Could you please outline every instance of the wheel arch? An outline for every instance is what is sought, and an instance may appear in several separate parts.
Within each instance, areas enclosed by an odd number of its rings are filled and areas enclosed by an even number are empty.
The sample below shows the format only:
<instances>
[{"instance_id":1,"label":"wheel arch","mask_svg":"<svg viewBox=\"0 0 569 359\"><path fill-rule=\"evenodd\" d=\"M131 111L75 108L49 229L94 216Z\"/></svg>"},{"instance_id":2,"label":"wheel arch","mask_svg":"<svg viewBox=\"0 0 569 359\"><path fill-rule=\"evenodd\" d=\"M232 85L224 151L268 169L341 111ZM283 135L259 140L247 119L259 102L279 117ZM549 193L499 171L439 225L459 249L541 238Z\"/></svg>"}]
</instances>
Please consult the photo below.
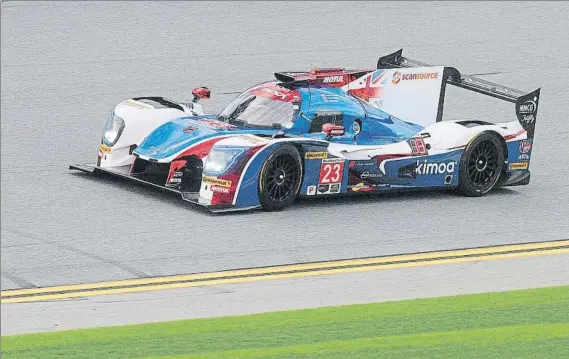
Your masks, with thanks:
<instances>
[{"instance_id":1,"label":"wheel arch","mask_svg":"<svg viewBox=\"0 0 569 359\"><path fill-rule=\"evenodd\" d=\"M491 129L487 129L480 132L471 137L464 149L464 152L462 153L459 167L459 178L458 191L468 196L479 196L485 194L498 185L503 179L506 173L507 167L507 155L508 151L506 142L503 136L498 132ZM477 193L473 192L472 185L468 183L462 183L462 177L465 170L463 162L469 155L470 151L474 150L475 147L470 146L478 146L478 138L485 138L487 139L492 138L496 141L501 144L502 148L503 162L501 165L501 170L493 184L486 190L482 192L476 190Z\"/></svg>"},{"instance_id":2,"label":"wheel arch","mask_svg":"<svg viewBox=\"0 0 569 359\"><path fill-rule=\"evenodd\" d=\"M505 164L500 175L500 178L498 179L498 183L500 183L504 177L506 173L507 169L508 150L507 144L503 136L498 132L494 130L489 129L483 131L472 137L469 143L475 139L476 138L483 135L489 135L493 136L498 139L498 140L502 145L503 150L504 152Z\"/></svg>"}]
</instances>

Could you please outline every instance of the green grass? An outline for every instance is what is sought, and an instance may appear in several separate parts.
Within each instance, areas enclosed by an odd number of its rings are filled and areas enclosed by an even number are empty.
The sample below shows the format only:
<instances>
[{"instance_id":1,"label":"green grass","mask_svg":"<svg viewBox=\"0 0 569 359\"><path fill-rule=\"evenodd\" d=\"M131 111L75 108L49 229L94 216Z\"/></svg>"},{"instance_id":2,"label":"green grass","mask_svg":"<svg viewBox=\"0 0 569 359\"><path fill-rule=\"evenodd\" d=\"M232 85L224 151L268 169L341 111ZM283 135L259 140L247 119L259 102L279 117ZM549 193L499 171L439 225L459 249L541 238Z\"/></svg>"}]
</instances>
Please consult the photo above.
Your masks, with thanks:
<instances>
[{"instance_id":1,"label":"green grass","mask_svg":"<svg viewBox=\"0 0 569 359\"><path fill-rule=\"evenodd\" d=\"M569 286L549 288L370 304L334 307L233 317L177 321L173 322L2 337L2 358L131 358L135 357L186 358L401 358L569 358Z\"/></svg>"}]
</instances>

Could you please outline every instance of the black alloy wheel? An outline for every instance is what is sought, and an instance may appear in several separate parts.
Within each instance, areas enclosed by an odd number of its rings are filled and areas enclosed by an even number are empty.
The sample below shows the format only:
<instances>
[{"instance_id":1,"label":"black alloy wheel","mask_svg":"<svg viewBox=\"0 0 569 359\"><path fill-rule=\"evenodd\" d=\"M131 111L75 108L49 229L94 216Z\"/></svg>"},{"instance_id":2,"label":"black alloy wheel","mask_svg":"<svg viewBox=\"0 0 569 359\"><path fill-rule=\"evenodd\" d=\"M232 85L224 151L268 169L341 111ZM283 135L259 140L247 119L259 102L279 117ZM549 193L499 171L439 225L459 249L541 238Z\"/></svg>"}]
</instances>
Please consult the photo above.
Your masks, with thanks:
<instances>
[{"instance_id":1,"label":"black alloy wheel","mask_svg":"<svg viewBox=\"0 0 569 359\"><path fill-rule=\"evenodd\" d=\"M264 209L271 211L276 211L281 210L293 203L299 191L302 178L302 161L298 152L293 145L286 144L277 148L267 159L262 167L259 179L259 199Z\"/></svg>"},{"instance_id":2,"label":"black alloy wheel","mask_svg":"<svg viewBox=\"0 0 569 359\"><path fill-rule=\"evenodd\" d=\"M459 191L466 196L481 196L489 192L496 184L500 178L505 168L505 159L504 142L497 134L487 133L482 133L469 144L462 156L461 160L459 178Z\"/></svg>"}]
</instances>

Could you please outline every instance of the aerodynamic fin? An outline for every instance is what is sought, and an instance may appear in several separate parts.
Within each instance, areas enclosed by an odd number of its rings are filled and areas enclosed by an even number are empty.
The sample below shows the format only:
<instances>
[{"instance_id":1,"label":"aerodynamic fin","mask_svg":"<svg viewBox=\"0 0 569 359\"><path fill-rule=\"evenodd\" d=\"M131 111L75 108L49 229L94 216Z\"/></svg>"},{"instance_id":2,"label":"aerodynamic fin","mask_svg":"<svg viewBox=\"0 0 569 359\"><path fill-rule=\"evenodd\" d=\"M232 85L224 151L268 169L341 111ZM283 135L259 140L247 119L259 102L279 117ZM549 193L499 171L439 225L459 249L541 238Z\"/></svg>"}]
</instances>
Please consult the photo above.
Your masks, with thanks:
<instances>
[{"instance_id":1,"label":"aerodynamic fin","mask_svg":"<svg viewBox=\"0 0 569 359\"><path fill-rule=\"evenodd\" d=\"M441 92L439 102L439 109L437 117L437 122L442 121L443 106L444 104L445 85L449 84L506 101L514 103L517 118L521 125L527 132L528 139L532 139L534 135L538 104L540 93L540 89L527 93L524 91L482 79L469 75L462 75L455 67L444 67L443 83L441 87ZM377 65L377 69L403 68L426 67L431 67L435 66L404 57L402 48L394 53L379 58Z\"/></svg>"},{"instance_id":2,"label":"aerodynamic fin","mask_svg":"<svg viewBox=\"0 0 569 359\"><path fill-rule=\"evenodd\" d=\"M535 130L540 93L540 88L534 91L522 96L518 97L516 101L516 115L519 121L522 126L527 132L527 139L533 139Z\"/></svg>"}]
</instances>

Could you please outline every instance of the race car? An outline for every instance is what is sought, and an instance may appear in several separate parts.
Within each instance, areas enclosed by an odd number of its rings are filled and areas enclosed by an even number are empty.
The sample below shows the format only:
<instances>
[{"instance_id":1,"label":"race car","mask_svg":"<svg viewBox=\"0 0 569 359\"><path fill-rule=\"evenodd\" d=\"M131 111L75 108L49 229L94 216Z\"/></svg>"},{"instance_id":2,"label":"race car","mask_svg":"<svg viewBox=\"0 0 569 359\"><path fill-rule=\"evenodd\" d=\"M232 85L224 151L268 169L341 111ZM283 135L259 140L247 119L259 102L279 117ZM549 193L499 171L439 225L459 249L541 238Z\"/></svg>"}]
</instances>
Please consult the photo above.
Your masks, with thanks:
<instances>
[{"instance_id":1,"label":"race car","mask_svg":"<svg viewBox=\"0 0 569 359\"><path fill-rule=\"evenodd\" d=\"M299 197L335 196L423 189L452 189L466 196L482 196L498 186L527 185L530 180L529 168L541 89L527 93L461 73L454 67L428 65L402 56L403 50L379 58L376 69L350 70L339 68L314 69L302 72L275 72L274 79L246 89L217 114L205 114L200 100L210 98L211 92L207 87L194 88L192 101L181 103L162 97L141 97L128 99L117 104L105 125L96 164L88 165L71 165L71 169L97 174L117 176L179 194L184 200L203 206L212 212L259 208L276 212L290 206ZM446 85L453 85L515 104L515 120L499 123L487 118L442 121Z\"/></svg>"}]
</instances>

